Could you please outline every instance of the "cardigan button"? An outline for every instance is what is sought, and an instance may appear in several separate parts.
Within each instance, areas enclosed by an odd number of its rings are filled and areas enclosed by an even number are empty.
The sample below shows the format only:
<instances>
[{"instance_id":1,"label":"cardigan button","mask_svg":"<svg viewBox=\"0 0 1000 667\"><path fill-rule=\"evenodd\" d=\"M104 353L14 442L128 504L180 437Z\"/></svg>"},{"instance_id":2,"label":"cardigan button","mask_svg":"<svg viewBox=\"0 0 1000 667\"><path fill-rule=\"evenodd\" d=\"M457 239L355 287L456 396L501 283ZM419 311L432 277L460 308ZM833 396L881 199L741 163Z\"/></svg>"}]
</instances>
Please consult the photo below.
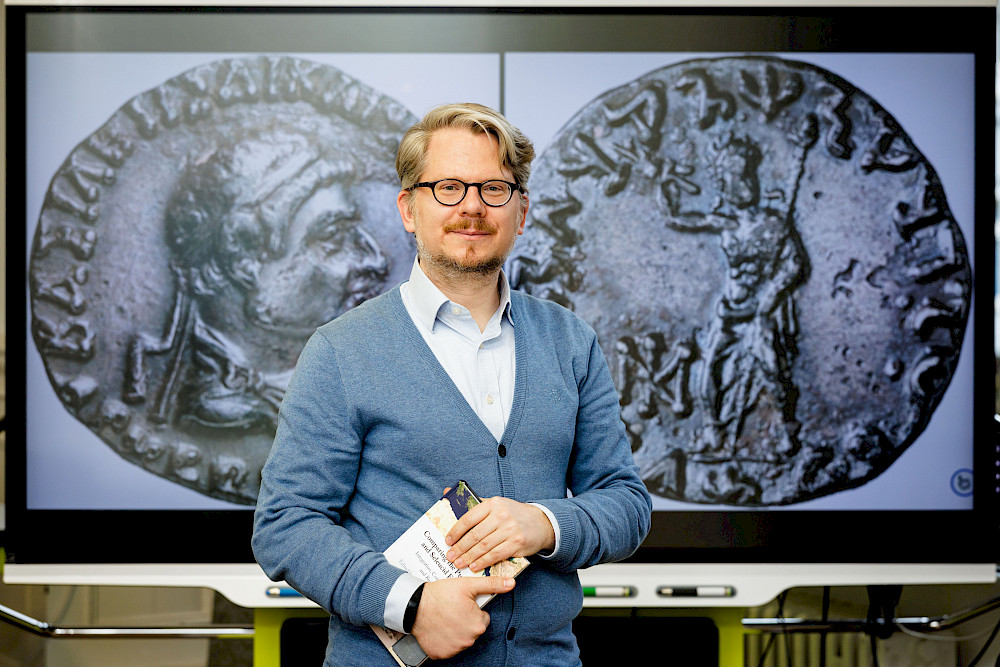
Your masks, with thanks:
<instances>
[{"instance_id":1,"label":"cardigan button","mask_svg":"<svg viewBox=\"0 0 1000 667\"><path fill-rule=\"evenodd\" d=\"M506 447L502 444L501 443L498 447L498 453L500 457L505 457L507 452Z\"/></svg>"},{"instance_id":2,"label":"cardigan button","mask_svg":"<svg viewBox=\"0 0 1000 667\"><path fill-rule=\"evenodd\" d=\"M508 641L513 641L515 637L516 633L516 627L511 627L508 631L506 637Z\"/></svg>"}]
</instances>

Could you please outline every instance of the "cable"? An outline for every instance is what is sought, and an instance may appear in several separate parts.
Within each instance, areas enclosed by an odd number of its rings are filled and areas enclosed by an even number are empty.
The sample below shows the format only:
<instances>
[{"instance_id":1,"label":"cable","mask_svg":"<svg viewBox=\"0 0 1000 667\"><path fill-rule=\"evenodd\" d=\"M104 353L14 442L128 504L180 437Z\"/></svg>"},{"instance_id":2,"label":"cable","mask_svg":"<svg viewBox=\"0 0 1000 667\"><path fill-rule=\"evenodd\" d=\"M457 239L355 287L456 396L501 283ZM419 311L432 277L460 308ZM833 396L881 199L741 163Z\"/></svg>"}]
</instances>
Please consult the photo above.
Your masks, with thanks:
<instances>
[{"instance_id":1,"label":"cable","mask_svg":"<svg viewBox=\"0 0 1000 667\"><path fill-rule=\"evenodd\" d=\"M829 622L829 616L831 597L831 586L824 586L822 598L822 613L821 618L823 622ZM828 632L820 632L820 650L819 667L826 667L827 660L826 656L827 652L827 646Z\"/></svg>"},{"instance_id":2,"label":"cable","mask_svg":"<svg viewBox=\"0 0 1000 667\"><path fill-rule=\"evenodd\" d=\"M66 617L76 596L79 587L75 585L69 587L69 590L62 608L54 618L53 625L63 625Z\"/></svg>"},{"instance_id":3,"label":"cable","mask_svg":"<svg viewBox=\"0 0 1000 667\"><path fill-rule=\"evenodd\" d=\"M791 637L787 626L785 626L782 633L784 639L786 654L786 661L787 667L792 667L792 654Z\"/></svg>"},{"instance_id":4,"label":"cable","mask_svg":"<svg viewBox=\"0 0 1000 667\"><path fill-rule=\"evenodd\" d=\"M978 639L987 635L991 632L989 628L973 634L961 636L949 635L942 635L926 632L920 632L909 628L905 625L896 623L896 628L901 632L912 637L924 640L955 643L959 643Z\"/></svg>"},{"instance_id":5,"label":"cable","mask_svg":"<svg viewBox=\"0 0 1000 667\"><path fill-rule=\"evenodd\" d=\"M968 667L973 667L980 661L987 651L1000 630L1000 620L998 620L985 643L979 652L967 666ZM998 657L998 664L1000 664L1000 657Z\"/></svg>"},{"instance_id":6,"label":"cable","mask_svg":"<svg viewBox=\"0 0 1000 667\"><path fill-rule=\"evenodd\" d=\"M902 592L902 585L871 585L867 587L869 599L869 607L865 632L869 635L870 639L873 667L879 667L878 654L878 639L885 639L891 636L894 631L893 619L895 618L896 608L900 600Z\"/></svg>"},{"instance_id":7,"label":"cable","mask_svg":"<svg viewBox=\"0 0 1000 667\"><path fill-rule=\"evenodd\" d=\"M757 667L763 667L765 659L773 644L776 637L776 633L771 633L765 646L765 647L760 656ZM787 596L787 591L783 591L777 598L778 604L778 609L776 614L776 618L783 619L784 615L783 612L785 600ZM787 629L783 627L783 633L787 638Z\"/></svg>"}]
</instances>

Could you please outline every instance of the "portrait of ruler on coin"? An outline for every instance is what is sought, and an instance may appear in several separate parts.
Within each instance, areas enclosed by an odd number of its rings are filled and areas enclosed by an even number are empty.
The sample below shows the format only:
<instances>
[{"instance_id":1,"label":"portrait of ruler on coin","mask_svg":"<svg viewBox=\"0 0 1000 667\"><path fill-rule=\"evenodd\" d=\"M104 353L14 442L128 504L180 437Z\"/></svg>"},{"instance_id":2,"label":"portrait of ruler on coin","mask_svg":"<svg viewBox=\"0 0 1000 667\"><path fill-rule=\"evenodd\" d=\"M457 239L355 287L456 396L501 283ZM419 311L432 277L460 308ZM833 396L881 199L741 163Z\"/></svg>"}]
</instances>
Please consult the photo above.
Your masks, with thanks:
<instances>
[{"instance_id":1,"label":"portrait of ruler on coin","mask_svg":"<svg viewBox=\"0 0 1000 667\"><path fill-rule=\"evenodd\" d=\"M512 281L519 289L565 304L595 327L613 372L635 457L649 491L668 500L738 507L787 506L863 486L886 471L923 432L942 399L960 359L973 285L968 241L953 213L935 168L877 95L822 67L776 56L693 57L622 81L588 101L552 136L530 180L532 204L524 237L508 264Z\"/></svg>"},{"instance_id":2,"label":"portrait of ruler on coin","mask_svg":"<svg viewBox=\"0 0 1000 667\"><path fill-rule=\"evenodd\" d=\"M43 203L29 257L31 333L53 389L67 411L123 459L212 498L248 505L256 501L259 471L269 450L284 389L301 347L316 327L387 288L408 271L414 250L392 207L398 183L392 163L399 136L416 119L404 105L332 66L289 56L251 56L207 61L133 97L70 153L51 181Z\"/></svg>"}]
</instances>

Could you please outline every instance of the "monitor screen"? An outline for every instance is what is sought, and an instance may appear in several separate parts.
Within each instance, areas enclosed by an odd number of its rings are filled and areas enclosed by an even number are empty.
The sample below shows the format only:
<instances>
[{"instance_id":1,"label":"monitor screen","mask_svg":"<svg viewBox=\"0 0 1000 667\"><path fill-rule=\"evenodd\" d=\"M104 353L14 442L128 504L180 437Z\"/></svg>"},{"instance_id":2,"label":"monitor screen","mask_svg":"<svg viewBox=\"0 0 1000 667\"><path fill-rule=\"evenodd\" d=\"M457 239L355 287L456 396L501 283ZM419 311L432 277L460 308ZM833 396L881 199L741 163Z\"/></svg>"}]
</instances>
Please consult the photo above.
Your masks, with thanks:
<instances>
[{"instance_id":1,"label":"monitor screen","mask_svg":"<svg viewBox=\"0 0 1000 667\"><path fill-rule=\"evenodd\" d=\"M993 8L830 9L798 16L767 11L481 11L477 10L149 11L8 8L8 444L8 558L15 562L248 562L252 509L285 385L303 342L317 325L407 278L415 250L395 211L394 150L403 131L435 104L468 99L500 109L536 143L527 227L505 267L513 287L568 306L595 328L616 383L632 451L654 503L653 530L633 560L644 562L993 562L1000 479L993 421L994 13ZM246 201L264 211L250 223L239 211Z\"/></svg>"}]
</instances>

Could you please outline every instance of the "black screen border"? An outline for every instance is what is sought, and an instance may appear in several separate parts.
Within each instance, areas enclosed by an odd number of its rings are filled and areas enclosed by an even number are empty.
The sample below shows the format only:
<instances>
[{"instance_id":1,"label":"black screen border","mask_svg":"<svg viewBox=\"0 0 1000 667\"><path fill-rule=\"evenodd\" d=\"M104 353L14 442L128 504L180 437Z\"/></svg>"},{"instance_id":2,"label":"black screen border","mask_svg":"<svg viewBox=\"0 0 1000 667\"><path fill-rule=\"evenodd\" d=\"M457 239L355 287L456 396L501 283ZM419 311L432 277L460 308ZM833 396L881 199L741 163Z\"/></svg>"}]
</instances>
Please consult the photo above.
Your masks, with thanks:
<instances>
[{"instance_id":1,"label":"black screen border","mask_svg":"<svg viewBox=\"0 0 1000 667\"><path fill-rule=\"evenodd\" d=\"M444 29L456 21L476 20L500 28L453 41L449 48L465 51L506 49L563 51L568 50L931 52L976 54L976 91L994 90L996 10L992 7L762 8L563 9L387 8L361 9L14 7L6 7L7 108L7 249L7 304L7 358L6 531L0 538L11 563L240 563L253 561L249 545L252 511L30 510L26 508L25 445L25 318L27 313L24 260L26 203L24 199L25 117L27 26L30 17L51 12L89 21L106 18L119 46L110 49L99 31L92 37L55 33L31 36L40 50L188 50L190 40L207 39L201 34L157 44L134 45L120 34L119 21L141 14L144 21L197 15L206 23L242 21L265 13L275 20L318 13L338 13L353 20L386 21L397 27L426 22ZM994 95L980 94L976 99L975 268L973 346L964 354L974 354L974 508L969 511L811 511L655 512L652 531L632 562L752 562L975 563L1000 561L997 545L1000 492L995 474L1000 464L994 415L993 295L985 270L994 270ZM419 30L399 30L392 44L367 45L369 50L424 50L431 41ZM273 30L267 51L306 50L317 36L283 35ZM254 44L233 44L223 34L200 48L204 51L254 51ZM641 25L624 46L610 29L617 25ZM325 50L366 50L364 42L327 44ZM556 33L541 27L560 20L574 28ZM688 28L693 20L704 28L695 32Z\"/></svg>"}]
</instances>

